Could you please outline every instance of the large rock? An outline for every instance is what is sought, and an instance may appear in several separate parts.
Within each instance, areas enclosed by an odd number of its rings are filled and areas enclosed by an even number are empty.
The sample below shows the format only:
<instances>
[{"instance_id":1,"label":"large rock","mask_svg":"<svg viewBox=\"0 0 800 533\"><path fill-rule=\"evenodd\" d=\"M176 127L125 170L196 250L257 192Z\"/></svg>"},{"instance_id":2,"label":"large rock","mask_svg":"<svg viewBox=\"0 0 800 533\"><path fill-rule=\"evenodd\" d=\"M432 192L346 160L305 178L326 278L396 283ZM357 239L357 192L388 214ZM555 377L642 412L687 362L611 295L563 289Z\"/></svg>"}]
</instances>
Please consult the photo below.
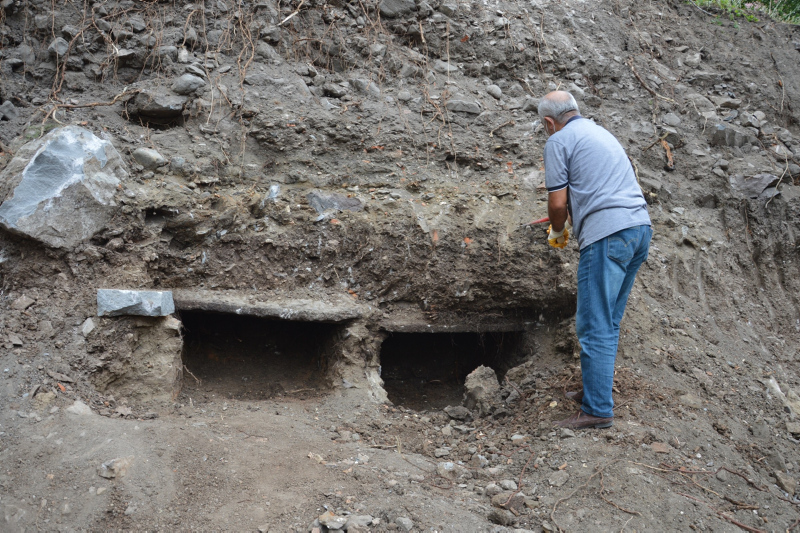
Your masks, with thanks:
<instances>
[{"instance_id":1,"label":"large rock","mask_svg":"<svg viewBox=\"0 0 800 533\"><path fill-rule=\"evenodd\" d=\"M475 412L480 417L491 413L494 407L500 400L500 386L495 371L487 366L480 366L466 377L465 390L464 405L469 409Z\"/></svg>"},{"instance_id":2,"label":"large rock","mask_svg":"<svg viewBox=\"0 0 800 533\"><path fill-rule=\"evenodd\" d=\"M175 310L172 291L142 291L128 290L98 289L97 296L98 316L114 316L131 315L155 317L171 315Z\"/></svg>"},{"instance_id":3,"label":"large rock","mask_svg":"<svg viewBox=\"0 0 800 533\"><path fill-rule=\"evenodd\" d=\"M71 248L102 230L118 209L113 195L121 181L127 177L122 158L110 142L99 138L87 130L74 125L54 130L42 138L24 145L0 175L0 198L5 198L0 208L0 226L9 231L26 236L55 248Z\"/></svg>"}]
</instances>

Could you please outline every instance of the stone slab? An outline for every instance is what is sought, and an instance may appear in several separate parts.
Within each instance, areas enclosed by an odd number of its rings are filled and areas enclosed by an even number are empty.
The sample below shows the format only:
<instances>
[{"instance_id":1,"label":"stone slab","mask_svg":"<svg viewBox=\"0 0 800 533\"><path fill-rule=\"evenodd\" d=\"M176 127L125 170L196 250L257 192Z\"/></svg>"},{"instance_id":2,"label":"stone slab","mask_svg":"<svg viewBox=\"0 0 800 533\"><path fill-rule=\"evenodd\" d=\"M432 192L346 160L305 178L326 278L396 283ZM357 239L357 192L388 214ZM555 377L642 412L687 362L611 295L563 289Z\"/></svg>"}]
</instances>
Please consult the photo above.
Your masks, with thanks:
<instances>
[{"instance_id":1,"label":"stone slab","mask_svg":"<svg viewBox=\"0 0 800 533\"><path fill-rule=\"evenodd\" d=\"M308 322L341 323L360 318L364 315L364 307L348 297L334 295L319 299L274 297L262 294L252 295L226 291L197 291L175 289L174 296L176 308L180 311L204 311L252 316L275 319Z\"/></svg>"},{"instance_id":2,"label":"stone slab","mask_svg":"<svg viewBox=\"0 0 800 533\"><path fill-rule=\"evenodd\" d=\"M98 289L97 296L98 316L117 316L130 315L156 317L169 315L176 311L171 291L147 291L104 289Z\"/></svg>"}]
</instances>

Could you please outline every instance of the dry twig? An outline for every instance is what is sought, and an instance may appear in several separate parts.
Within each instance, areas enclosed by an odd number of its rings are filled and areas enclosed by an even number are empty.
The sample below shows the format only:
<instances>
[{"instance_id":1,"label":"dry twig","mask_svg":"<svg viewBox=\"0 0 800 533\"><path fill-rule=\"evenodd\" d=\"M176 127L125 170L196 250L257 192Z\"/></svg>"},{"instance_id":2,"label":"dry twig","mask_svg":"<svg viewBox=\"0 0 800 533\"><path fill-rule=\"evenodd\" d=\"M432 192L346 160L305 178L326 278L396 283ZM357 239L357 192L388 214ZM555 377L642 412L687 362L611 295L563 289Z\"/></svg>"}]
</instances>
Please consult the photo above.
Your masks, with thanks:
<instances>
[{"instance_id":1,"label":"dry twig","mask_svg":"<svg viewBox=\"0 0 800 533\"><path fill-rule=\"evenodd\" d=\"M632 72L635 77L640 83L653 97L661 99L668 102L675 103L675 101L667 97L663 96L659 94L654 90L649 87L640 76L636 70L633 63L633 59L632 58L628 60L628 64Z\"/></svg>"},{"instance_id":2,"label":"dry twig","mask_svg":"<svg viewBox=\"0 0 800 533\"><path fill-rule=\"evenodd\" d=\"M574 490L568 495L556 501L550 514L550 518L552 522L556 527L558 531L564 531L555 519L554 515L558 506L562 503L572 498L579 491L585 488L589 485L593 478L601 474L608 467L613 464L617 463L620 459L614 459L605 465L599 468L588 478L586 482Z\"/></svg>"},{"instance_id":3,"label":"dry twig","mask_svg":"<svg viewBox=\"0 0 800 533\"><path fill-rule=\"evenodd\" d=\"M48 111L42 121L43 124L52 116L54 120L58 121L54 114L59 108L67 109L88 108L114 105L122 97L136 94L142 91L139 89L135 89L128 91L126 87L122 92L117 95L109 102L93 102L85 104L67 104L57 103Z\"/></svg>"},{"instance_id":4,"label":"dry twig","mask_svg":"<svg viewBox=\"0 0 800 533\"><path fill-rule=\"evenodd\" d=\"M706 502L692 496L682 493L678 492L677 494L688 498L692 500L703 504L713 511L720 517L733 524L751 533L767 533L767 531L749 526L738 521L719 510L715 508Z\"/></svg>"}]
</instances>

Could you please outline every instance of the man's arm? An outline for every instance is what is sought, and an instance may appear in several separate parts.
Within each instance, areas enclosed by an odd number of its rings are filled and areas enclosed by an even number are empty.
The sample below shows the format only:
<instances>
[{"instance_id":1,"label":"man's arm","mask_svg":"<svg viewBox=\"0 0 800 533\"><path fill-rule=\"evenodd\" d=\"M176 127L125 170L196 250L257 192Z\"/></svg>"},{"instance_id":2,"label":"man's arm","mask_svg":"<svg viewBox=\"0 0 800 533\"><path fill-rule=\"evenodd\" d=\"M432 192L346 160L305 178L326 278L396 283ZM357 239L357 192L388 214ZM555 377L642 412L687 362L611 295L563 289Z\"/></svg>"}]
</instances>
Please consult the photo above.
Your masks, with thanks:
<instances>
[{"instance_id":1,"label":"man's arm","mask_svg":"<svg viewBox=\"0 0 800 533\"><path fill-rule=\"evenodd\" d=\"M553 230L557 232L563 230L568 217L568 212L567 203L568 199L567 188L548 193L548 214Z\"/></svg>"}]
</instances>

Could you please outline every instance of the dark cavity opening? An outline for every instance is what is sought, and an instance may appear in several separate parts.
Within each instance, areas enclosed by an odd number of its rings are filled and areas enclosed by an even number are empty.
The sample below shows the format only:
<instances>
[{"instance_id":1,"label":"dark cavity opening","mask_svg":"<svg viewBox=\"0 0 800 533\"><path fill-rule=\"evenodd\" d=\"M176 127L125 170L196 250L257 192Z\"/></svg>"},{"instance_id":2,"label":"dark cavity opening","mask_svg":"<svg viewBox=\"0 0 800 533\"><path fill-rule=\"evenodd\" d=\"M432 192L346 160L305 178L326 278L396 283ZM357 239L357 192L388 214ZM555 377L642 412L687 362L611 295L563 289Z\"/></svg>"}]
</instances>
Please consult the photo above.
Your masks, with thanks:
<instances>
[{"instance_id":1,"label":"dark cavity opening","mask_svg":"<svg viewBox=\"0 0 800 533\"><path fill-rule=\"evenodd\" d=\"M463 397L465 380L468 374L481 365L494 369L500 380L522 357L523 332L492 332L488 333L391 333L382 343L380 356L382 377L388 397L395 404L419 411L440 409L449 405L459 405Z\"/></svg>"},{"instance_id":2,"label":"dark cavity opening","mask_svg":"<svg viewBox=\"0 0 800 533\"><path fill-rule=\"evenodd\" d=\"M327 387L326 375L337 331L336 325L322 323L272 320L256 317L222 313L184 311L179 314L184 326L184 341L183 362L191 375L184 375L184 390L189 394L214 395L232 399L257 400L279 397L303 399L325 391Z\"/></svg>"}]
</instances>

